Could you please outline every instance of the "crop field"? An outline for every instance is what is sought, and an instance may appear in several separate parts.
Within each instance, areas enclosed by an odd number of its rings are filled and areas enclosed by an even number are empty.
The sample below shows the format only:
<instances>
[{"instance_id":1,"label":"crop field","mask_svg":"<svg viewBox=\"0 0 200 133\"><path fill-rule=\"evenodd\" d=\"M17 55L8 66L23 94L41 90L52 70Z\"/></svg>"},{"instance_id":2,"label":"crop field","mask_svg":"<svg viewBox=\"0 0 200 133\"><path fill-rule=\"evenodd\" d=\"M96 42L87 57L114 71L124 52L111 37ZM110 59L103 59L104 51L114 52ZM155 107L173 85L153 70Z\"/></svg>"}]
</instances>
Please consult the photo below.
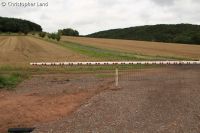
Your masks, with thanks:
<instances>
[{"instance_id":1,"label":"crop field","mask_svg":"<svg viewBox=\"0 0 200 133\"><path fill-rule=\"evenodd\" d=\"M83 37L64 37L63 35L62 40L62 41L73 42L78 43L83 45L92 46L105 49L114 50L124 52L134 53L143 55L160 56L177 57L190 58L195 59L199 59L200 57L200 46L198 45L177 44L164 43L154 42L134 41L128 40L108 39L89 38Z\"/></svg>"},{"instance_id":2,"label":"crop field","mask_svg":"<svg viewBox=\"0 0 200 133\"><path fill-rule=\"evenodd\" d=\"M200 130L200 65L164 65L160 66L156 65L101 66L67 66L63 67L55 66L51 67L45 66L29 66L29 62L39 62L43 61L47 62L62 61L123 61L164 60L187 60L198 59L200 56L200 46L191 45L159 44L161 43L100 39L95 39L75 37L65 37L59 42L45 38L39 38L35 36L0 36L0 133L6 133L8 128L12 128L35 127L34 133L46 133L51 132L55 133L78 132L117 132L121 133L126 132L149 133L166 133L173 132L198 133ZM116 66L118 69L118 85L116 88Z\"/></svg>"},{"instance_id":3,"label":"crop field","mask_svg":"<svg viewBox=\"0 0 200 133\"><path fill-rule=\"evenodd\" d=\"M152 43L132 41L115 40L105 39L96 39L72 37L62 37L63 41L59 43L48 41L43 40L32 37L26 36L28 37L22 36L0 36L0 66L7 66L11 65L18 66L29 66L29 62L40 62L44 61L46 62L51 61L49 62L60 61L111 61L132 60L130 61L137 60L154 60L187 59L198 59L200 56L200 46L190 45L161 44L157 43ZM69 42L76 42L72 43Z\"/></svg>"},{"instance_id":4,"label":"crop field","mask_svg":"<svg viewBox=\"0 0 200 133\"><path fill-rule=\"evenodd\" d=\"M24 65L29 66L29 62L40 61L85 61L89 59L89 57L79 54L67 49L49 42L48 42L38 39L32 37L18 36L0 36L0 66L3 65L26 66Z\"/></svg>"}]
</instances>

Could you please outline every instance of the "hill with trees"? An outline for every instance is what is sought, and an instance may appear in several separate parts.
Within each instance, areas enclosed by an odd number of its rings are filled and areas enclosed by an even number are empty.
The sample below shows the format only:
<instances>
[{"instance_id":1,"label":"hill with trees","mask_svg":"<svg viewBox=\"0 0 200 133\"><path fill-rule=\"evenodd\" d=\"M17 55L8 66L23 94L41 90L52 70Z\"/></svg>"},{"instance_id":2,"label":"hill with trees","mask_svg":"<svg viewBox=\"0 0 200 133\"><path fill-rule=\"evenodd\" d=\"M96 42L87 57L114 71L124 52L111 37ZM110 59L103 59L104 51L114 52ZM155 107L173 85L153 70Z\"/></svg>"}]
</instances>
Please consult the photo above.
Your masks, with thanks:
<instances>
[{"instance_id":1,"label":"hill with trees","mask_svg":"<svg viewBox=\"0 0 200 133\"><path fill-rule=\"evenodd\" d=\"M170 43L176 43L195 44L200 44L200 25L184 24L174 24L170 25L160 24L158 25L150 25L133 27L121 29L115 29L104 31L99 32L88 35L86 36L90 37L101 38L120 39L134 40L147 41L163 42Z\"/></svg>"},{"instance_id":2,"label":"hill with trees","mask_svg":"<svg viewBox=\"0 0 200 133\"><path fill-rule=\"evenodd\" d=\"M69 28L65 29L59 30L59 32L61 35L68 36L79 36L79 32L76 30Z\"/></svg>"},{"instance_id":3,"label":"hill with trees","mask_svg":"<svg viewBox=\"0 0 200 133\"><path fill-rule=\"evenodd\" d=\"M30 32L41 32L42 30L41 26L35 23L25 20L13 18L1 17L0 18L0 32L4 33L8 32L15 33L22 33L26 34Z\"/></svg>"}]
</instances>

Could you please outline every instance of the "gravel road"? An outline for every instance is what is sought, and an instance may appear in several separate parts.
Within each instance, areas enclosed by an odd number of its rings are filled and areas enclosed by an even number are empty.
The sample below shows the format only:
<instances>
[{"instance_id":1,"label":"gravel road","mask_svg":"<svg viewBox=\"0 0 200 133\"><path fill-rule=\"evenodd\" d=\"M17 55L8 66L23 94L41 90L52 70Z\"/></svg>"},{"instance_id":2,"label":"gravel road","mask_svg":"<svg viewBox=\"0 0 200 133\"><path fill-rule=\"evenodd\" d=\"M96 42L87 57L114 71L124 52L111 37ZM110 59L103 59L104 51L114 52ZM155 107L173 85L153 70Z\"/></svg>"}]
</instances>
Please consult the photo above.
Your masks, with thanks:
<instances>
[{"instance_id":1,"label":"gravel road","mask_svg":"<svg viewBox=\"0 0 200 133\"><path fill-rule=\"evenodd\" d=\"M139 71L131 76L125 76L121 75L120 80L120 88L116 89L107 90L95 96L71 115L60 120L44 124L37 125L37 127L34 133L81 133L85 132L102 133L100 132L109 133L149 133L199 133L200 129L200 71L199 67L185 67L177 69L178 68L169 68L146 71Z\"/></svg>"}]
</instances>

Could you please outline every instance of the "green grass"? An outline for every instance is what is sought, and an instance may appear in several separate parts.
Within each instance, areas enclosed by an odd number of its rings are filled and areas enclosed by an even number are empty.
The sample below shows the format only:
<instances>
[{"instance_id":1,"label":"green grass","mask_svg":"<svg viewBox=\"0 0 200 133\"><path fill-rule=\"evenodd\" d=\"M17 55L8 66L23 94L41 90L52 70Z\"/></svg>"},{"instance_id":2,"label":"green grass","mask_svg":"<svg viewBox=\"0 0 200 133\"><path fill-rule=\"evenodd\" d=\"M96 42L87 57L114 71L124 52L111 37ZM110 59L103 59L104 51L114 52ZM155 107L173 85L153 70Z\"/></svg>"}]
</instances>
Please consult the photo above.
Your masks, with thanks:
<instances>
[{"instance_id":1,"label":"green grass","mask_svg":"<svg viewBox=\"0 0 200 133\"><path fill-rule=\"evenodd\" d=\"M108 78L116 76L114 74L114 72L112 73L108 73L96 74L95 76L98 78Z\"/></svg>"},{"instance_id":2,"label":"green grass","mask_svg":"<svg viewBox=\"0 0 200 133\"><path fill-rule=\"evenodd\" d=\"M167 56L156 56L144 55L135 53L131 53L115 51L104 49L99 48L91 46L83 45L76 43L64 41L66 42L62 43L64 46L72 50L85 55L102 59L108 61L108 60L111 61L146 61L167 60L194 60L192 59L183 57Z\"/></svg>"},{"instance_id":3,"label":"green grass","mask_svg":"<svg viewBox=\"0 0 200 133\"><path fill-rule=\"evenodd\" d=\"M176 57L169 57L157 56L143 55L135 53L131 53L115 51L104 49L98 48L91 46L82 45L77 43L70 42L64 41L66 42L62 42L62 45L67 48L79 53L85 55L92 57L93 57L106 61L142 61L149 60L147 61L156 60L182 60L186 58Z\"/></svg>"},{"instance_id":4,"label":"green grass","mask_svg":"<svg viewBox=\"0 0 200 133\"><path fill-rule=\"evenodd\" d=\"M127 53L115 51L108 50L94 47L90 46L82 45L77 43L67 42L63 42L63 45L68 48L72 50L81 54L86 55L88 56L97 58L102 60L113 61L120 61L125 60L125 61L142 60L149 60L162 59L160 58L155 58L153 57L140 55Z\"/></svg>"},{"instance_id":5,"label":"green grass","mask_svg":"<svg viewBox=\"0 0 200 133\"><path fill-rule=\"evenodd\" d=\"M26 73L27 75L42 74L48 74L63 73L67 74L68 73L72 74L75 73L90 73L106 72L115 71L115 69L116 67L122 70L126 70L141 69L151 68L160 67L157 65L109 65L105 66L54 66L56 67L52 66L48 67L48 66L43 67L39 66L21 67L1 66L0 67L0 75L10 74L15 73Z\"/></svg>"},{"instance_id":6,"label":"green grass","mask_svg":"<svg viewBox=\"0 0 200 133\"><path fill-rule=\"evenodd\" d=\"M24 79L28 78L28 75L23 73L11 73L13 74L1 75L0 76L0 89L11 89L15 87L17 87L15 86L24 80Z\"/></svg>"}]
</instances>

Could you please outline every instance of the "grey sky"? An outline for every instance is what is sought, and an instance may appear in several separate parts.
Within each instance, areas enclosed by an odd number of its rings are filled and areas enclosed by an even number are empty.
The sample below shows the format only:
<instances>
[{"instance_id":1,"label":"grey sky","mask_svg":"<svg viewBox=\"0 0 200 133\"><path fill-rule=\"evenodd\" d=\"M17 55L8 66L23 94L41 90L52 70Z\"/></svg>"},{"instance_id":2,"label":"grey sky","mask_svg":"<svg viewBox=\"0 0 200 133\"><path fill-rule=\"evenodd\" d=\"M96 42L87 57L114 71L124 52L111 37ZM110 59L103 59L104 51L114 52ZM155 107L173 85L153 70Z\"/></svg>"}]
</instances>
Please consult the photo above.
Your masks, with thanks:
<instances>
[{"instance_id":1,"label":"grey sky","mask_svg":"<svg viewBox=\"0 0 200 133\"><path fill-rule=\"evenodd\" d=\"M0 4L0 16L21 18L33 21L41 25L45 31L52 32L56 31L58 29L70 27L77 29L81 34L86 34L108 29L129 27L134 26L143 25L158 24L191 23L196 24L200 24L200 4L199 0L136 0L0 0L1 3L10 1L15 2L48 2L50 6L46 7L29 7L25 8L19 7L7 7L9 6L2 7Z\"/></svg>"},{"instance_id":2,"label":"grey sky","mask_svg":"<svg viewBox=\"0 0 200 133\"><path fill-rule=\"evenodd\" d=\"M166 6L166 5L170 6L174 4L175 0L151 0L154 2L159 5L161 5Z\"/></svg>"}]
</instances>

